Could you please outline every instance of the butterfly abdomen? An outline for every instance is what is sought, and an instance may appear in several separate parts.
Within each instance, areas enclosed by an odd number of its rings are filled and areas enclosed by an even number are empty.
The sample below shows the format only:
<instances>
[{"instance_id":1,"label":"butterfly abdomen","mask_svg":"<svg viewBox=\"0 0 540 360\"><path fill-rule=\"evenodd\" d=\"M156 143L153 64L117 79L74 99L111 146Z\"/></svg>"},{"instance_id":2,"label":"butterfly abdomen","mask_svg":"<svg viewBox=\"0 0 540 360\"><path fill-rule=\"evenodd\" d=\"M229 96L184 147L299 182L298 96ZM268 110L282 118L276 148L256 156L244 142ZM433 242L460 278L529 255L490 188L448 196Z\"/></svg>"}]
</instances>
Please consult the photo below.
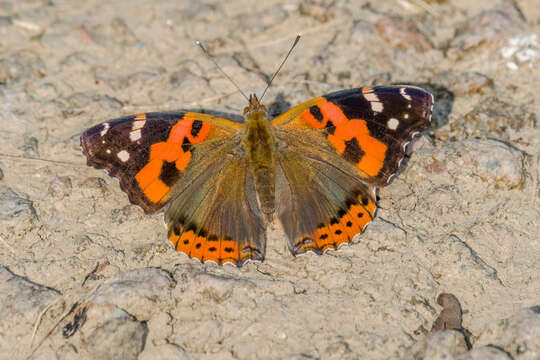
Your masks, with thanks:
<instances>
[{"instance_id":1,"label":"butterfly abdomen","mask_svg":"<svg viewBox=\"0 0 540 360\"><path fill-rule=\"evenodd\" d=\"M253 112L246 117L245 137L244 144L248 158L249 168L254 179L259 204L263 213L267 214L269 217L275 212L275 140L271 125L267 115L262 112Z\"/></svg>"}]
</instances>

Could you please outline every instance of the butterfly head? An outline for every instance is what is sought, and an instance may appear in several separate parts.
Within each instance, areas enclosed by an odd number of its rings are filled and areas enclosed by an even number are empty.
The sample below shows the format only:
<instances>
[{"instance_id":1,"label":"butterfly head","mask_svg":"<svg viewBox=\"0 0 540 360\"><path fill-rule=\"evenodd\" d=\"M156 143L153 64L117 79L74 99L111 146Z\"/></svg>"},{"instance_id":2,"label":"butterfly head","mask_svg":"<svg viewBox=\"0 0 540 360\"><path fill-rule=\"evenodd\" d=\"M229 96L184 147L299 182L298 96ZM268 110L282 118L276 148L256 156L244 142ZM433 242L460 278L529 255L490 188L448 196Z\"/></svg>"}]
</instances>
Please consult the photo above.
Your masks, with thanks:
<instances>
[{"instance_id":1,"label":"butterfly head","mask_svg":"<svg viewBox=\"0 0 540 360\"><path fill-rule=\"evenodd\" d=\"M258 112L262 112L267 113L268 111L265 105L261 104L259 100L256 95L257 94L251 94L249 97L249 105L245 107L243 112L244 116L254 114Z\"/></svg>"}]
</instances>

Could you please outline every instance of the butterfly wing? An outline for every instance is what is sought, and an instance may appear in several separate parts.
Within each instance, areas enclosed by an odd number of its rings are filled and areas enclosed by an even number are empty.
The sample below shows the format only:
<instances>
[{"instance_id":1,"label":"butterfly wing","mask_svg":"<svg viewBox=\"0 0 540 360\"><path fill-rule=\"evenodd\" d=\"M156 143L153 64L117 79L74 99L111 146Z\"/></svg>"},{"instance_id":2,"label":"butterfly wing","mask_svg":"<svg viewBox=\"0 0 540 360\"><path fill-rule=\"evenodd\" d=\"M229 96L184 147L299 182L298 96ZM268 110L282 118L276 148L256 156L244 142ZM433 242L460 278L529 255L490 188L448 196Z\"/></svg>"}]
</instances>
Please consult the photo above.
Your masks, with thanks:
<instances>
[{"instance_id":1,"label":"butterfly wing","mask_svg":"<svg viewBox=\"0 0 540 360\"><path fill-rule=\"evenodd\" d=\"M127 193L130 202L141 207L147 213L155 212L163 206L170 197L170 189L179 179L188 166L194 167L192 159L196 145L204 142L215 143L220 139L225 139L240 131L241 125L226 119L204 114L185 112L171 112L167 113L150 113L134 115L99 124L87 130L81 135L80 142L89 166L107 170L108 174L119 179L122 190Z\"/></svg>"},{"instance_id":2,"label":"butterfly wing","mask_svg":"<svg viewBox=\"0 0 540 360\"><path fill-rule=\"evenodd\" d=\"M320 133L302 134L302 141L295 141L295 137L288 133L278 133L278 138L287 142L287 150L278 152L277 160L278 172L278 184L277 189L279 195L278 216L283 226L288 239L288 248L295 256L310 251L320 254L329 249L336 248L345 243L349 243L356 234L361 233L373 218L376 209L375 200L375 188L362 182L354 165L338 155L327 142L325 146L307 147L303 141L318 142L324 144L325 136Z\"/></svg>"},{"instance_id":3,"label":"butterfly wing","mask_svg":"<svg viewBox=\"0 0 540 360\"><path fill-rule=\"evenodd\" d=\"M202 261L213 261L217 263L232 263L240 266L250 260L263 260L266 240L265 226L256 199L254 184L247 171L247 162L241 150L241 133L242 125L226 119L204 114L173 112L140 114L110 121L89 129L81 135L81 144L90 166L107 170L110 175L119 179L121 188L127 193L131 203L141 206L149 214L169 203L165 215L169 239L177 250Z\"/></svg>"},{"instance_id":4,"label":"butterfly wing","mask_svg":"<svg viewBox=\"0 0 540 360\"><path fill-rule=\"evenodd\" d=\"M358 176L366 183L379 186L386 185L399 170L403 159L408 155L408 145L415 135L429 127L433 103L432 95L418 87L408 86L383 86L379 87L367 87L336 92L306 102L287 111L273 120L273 125L285 130L309 129L325 133L326 142L330 143L337 153L356 167Z\"/></svg>"},{"instance_id":5,"label":"butterfly wing","mask_svg":"<svg viewBox=\"0 0 540 360\"><path fill-rule=\"evenodd\" d=\"M177 250L202 261L212 261L219 264L230 263L241 266L248 261L263 261L266 242L266 224L262 213L256 200L255 184L248 170L248 164L245 157L225 156L217 156L209 161L208 167L187 173L186 181L173 189L175 200L171 202L165 216L168 227L168 237ZM221 151L214 153L230 153Z\"/></svg>"},{"instance_id":6,"label":"butterfly wing","mask_svg":"<svg viewBox=\"0 0 540 360\"><path fill-rule=\"evenodd\" d=\"M432 95L417 87L401 86L369 87L338 92L313 99L289 110L273 120L278 141L278 168L279 218L287 235L289 249L295 256L311 250L318 254L351 241L353 236L363 231L376 212L375 186L386 185L399 170L403 160L408 154L408 145L415 135L429 127L433 102Z\"/></svg>"}]
</instances>

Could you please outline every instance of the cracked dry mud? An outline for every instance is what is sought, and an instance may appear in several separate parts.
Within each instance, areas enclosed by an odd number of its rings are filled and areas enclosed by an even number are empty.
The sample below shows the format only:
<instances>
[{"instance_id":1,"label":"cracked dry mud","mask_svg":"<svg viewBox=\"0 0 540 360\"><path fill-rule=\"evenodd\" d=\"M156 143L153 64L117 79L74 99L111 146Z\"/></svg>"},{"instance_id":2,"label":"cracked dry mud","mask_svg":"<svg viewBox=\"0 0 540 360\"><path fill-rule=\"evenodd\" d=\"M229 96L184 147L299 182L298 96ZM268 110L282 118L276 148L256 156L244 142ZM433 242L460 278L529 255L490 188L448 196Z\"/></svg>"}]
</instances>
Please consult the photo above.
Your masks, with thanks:
<instances>
[{"instance_id":1,"label":"cracked dry mud","mask_svg":"<svg viewBox=\"0 0 540 360\"><path fill-rule=\"evenodd\" d=\"M540 138L538 128L540 69L540 10L536 0L496 1L487 0L319 1L134 1L1 0L0 9L0 295L0 359L172 359L395 359L399 358L540 359L540 203L539 166ZM272 113L279 113L291 105L339 89L368 85L406 82L420 84L435 94L434 124L402 174L389 186L380 190L378 217L353 244L322 256L290 257L279 227L270 232L266 262L238 268L203 265L175 252L167 241L161 214L146 216L129 202L116 181L86 165L77 138L86 127L120 116L145 111L204 109L240 114L246 103L192 42L203 40L220 65L248 92L260 92L299 31L304 37L265 97ZM428 333L441 310L436 298L442 293L452 293L462 305L462 327L470 331L472 350L468 349L462 334L451 329Z\"/></svg>"}]
</instances>

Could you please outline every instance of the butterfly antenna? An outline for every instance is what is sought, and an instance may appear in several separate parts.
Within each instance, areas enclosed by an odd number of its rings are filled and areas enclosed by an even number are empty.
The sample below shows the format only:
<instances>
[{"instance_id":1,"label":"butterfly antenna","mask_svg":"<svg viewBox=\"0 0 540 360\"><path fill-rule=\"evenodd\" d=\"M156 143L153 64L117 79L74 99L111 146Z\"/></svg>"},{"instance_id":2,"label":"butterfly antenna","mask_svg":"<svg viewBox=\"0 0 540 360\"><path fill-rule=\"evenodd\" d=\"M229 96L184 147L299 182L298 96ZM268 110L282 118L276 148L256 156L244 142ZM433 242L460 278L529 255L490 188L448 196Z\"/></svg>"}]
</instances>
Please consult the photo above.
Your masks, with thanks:
<instances>
[{"instance_id":1,"label":"butterfly antenna","mask_svg":"<svg viewBox=\"0 0 540 360\"><path fill-rule=\"evenodd\" d=\"M260 98L261 102L266 93L268 89L271 85L274 79L280 71L283 66L295 47L298 43L301 37L301 34L298 34L293 44L282 62L277 70L273 75L264 91Z\"/></svg>"},{"instance_id":2,"label":"butterfly antenna","mask_svg":"<svg viewBox=\"0 0 540 360\"><path fill-rule=\"evenodd\" d=\"M23 160L41 162L46 163L50 163L69 166L83 166L83 165L79 163L71 162L56 160L45 159L27 156L23 156L15 155L0 153L0 158L8 160L18 161Z\"/></svg>"},{"instance_id":3,"label":"butterfly antenna","mask_svg":"<svg viewBox=\"0 0 540 360\"><path fill-rule=\"evenodd\" d=\"M232 83L243 96L249 103L249 99L236 83L218 64L215 60L208 52L201 42L197 40L196 43L202 50L206 56L210 59L221 73Z\"/></svg>"}]
</instances>

